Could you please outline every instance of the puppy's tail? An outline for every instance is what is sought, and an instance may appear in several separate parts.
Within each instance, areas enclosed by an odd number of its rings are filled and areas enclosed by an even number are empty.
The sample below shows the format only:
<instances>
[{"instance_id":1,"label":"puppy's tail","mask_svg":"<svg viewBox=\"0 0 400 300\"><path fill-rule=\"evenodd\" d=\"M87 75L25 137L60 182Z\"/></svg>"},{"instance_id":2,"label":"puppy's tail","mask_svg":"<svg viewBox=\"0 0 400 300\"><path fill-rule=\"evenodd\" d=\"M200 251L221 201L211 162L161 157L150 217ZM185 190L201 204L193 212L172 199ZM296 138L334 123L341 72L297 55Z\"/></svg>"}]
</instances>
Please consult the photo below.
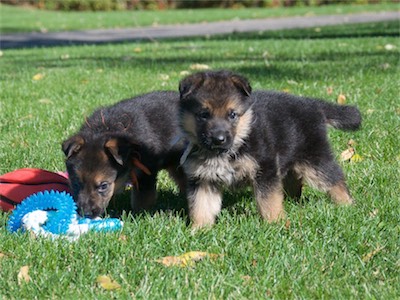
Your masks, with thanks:
<instances>
[{"instance_id":1,"label":"puppy's tail","mask_svg":"<svg viewBox=\"0 0 400 300\"><path fill-rule=\"evenodd\" d=\"M326 119L326 123L331 126L338 129L345 130L356 130L360 127L362 119L360 111L356 107L352 106L342 105L337 105L325 102L319 102L320 107Z\"/></svg>"}]
</instances>

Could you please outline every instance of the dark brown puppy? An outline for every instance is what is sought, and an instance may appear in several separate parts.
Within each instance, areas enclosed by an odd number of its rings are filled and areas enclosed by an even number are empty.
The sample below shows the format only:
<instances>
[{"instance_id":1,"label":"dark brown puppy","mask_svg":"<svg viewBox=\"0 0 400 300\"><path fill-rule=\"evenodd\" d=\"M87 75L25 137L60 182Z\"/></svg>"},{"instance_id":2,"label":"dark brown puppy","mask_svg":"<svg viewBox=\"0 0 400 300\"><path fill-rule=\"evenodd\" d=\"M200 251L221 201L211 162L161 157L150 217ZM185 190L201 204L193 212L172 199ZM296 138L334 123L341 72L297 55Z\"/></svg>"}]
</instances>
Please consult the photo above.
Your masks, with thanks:
<instances>
[{"instance_id":1,"label":"dark brown puppy","mask_svg":"<svg viewBox=\"0 0 400 300\"><path fill-rule=\"evenodd\" d=\"M305 181L313 187L329 193L335 203L350 205L353 201L347 189L342 171L334 160L327 137L326 130L327 124L339 129L355 130L361 125L361 117L357 108L349 106L339 106L321 101L270 91L257 91L251 94L251 86L245 78L227 71L195 73L180 82L180 123L190 143L180 161L188 178L187 192L190 217L195 228L213 224L221 208L221 188L246 181L253 185L258 208L263 218L273 222L283 216L283 184L289 184L288 190L291 195L299 196L301 192L301 181Z\"/></svg>"},{"instance_id":2,"label":"dark brown puppy","mask_svg":"<svg viewBox=\"0 0 400 300\"><path fill-rule=\"evenodd\" d=\"M184 142L175 142L177 137L182 135L177 121L179 94L175 92L155 92L119 102L114 105L98 109L86 120L78 133L63 142L62 148L66 156L66 164L74 199L81 214L95 217L103 213L114 193L123 188L128 181L133 181L134 185L132 192L131 203L134 211L149 208L155 203L156 195L156 179L158 171L166 168L176 180L181 189L184 183L184 175L178 163L184 149Z\"/></svg>"}]
</instances>

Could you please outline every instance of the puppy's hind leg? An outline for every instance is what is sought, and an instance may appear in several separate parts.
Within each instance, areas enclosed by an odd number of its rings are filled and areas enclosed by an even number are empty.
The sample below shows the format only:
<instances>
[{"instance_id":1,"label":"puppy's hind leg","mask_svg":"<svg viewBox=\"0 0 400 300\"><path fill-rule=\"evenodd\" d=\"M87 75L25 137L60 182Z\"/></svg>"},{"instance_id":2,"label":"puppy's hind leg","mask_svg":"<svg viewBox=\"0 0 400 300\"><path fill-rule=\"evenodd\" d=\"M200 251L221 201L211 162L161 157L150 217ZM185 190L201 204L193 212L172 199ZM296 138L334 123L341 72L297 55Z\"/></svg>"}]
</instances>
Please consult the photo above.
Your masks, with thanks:
<instances>
[{"instance_id":1,"label":"puppy's hind leg","mask_svg":"<svg viewBox=\"0 0 400 300\"><path fill-rule=\"evenodd\" d=\"M221 209L222 203L222 196L220 191L214 186L208 183L201 182L200 184L191 182L188 185L188 201L189 213L193 228L201 228L207 226L213 225L217 216Z\"/></svg>"},{"instance_id":2,"label":"puppy's hind leg","mask_svg":"<svg viewBox=\"0 0 400 300\"><path fill-rule=\"evenodd\" d=\"M333 160L324 161L322 165L317 165L305 164L297 165L295 169L305 180L309 185L315 188L328 193L335 204L348 205L355 203L350 195L349 191L345 182L343 173L339 165Z\"/></svg>"}]
</instances>

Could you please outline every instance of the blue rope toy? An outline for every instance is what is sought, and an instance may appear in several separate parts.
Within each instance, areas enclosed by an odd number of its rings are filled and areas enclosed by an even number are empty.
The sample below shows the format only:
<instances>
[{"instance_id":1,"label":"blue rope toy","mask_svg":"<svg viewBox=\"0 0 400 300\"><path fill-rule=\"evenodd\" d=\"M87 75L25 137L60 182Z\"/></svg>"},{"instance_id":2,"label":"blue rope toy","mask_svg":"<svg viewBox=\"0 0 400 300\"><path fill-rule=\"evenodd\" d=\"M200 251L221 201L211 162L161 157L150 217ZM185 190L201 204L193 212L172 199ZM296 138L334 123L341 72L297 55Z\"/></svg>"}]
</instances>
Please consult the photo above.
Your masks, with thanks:
<instances>
[{"instance_id":1,"label":"blue rope toy","mask_svg":"<svg viewBox=\"0 0 400 300\"><path fill-rule=\"evenodd\" d=\"M52 190L36 193L26 198L13 210L8 222L7 227L10 232L15 232L21 229L31 231L37 235L48 236L55 238L61 235L65 235L69 239L74 240L90 230L99 232L110 231L115 231L122 228L123 222L116 218L100 219L92 219L79 217L77 213L77 207L71 195L65 192L60 192Z\"/></svg>"}]
</instances>

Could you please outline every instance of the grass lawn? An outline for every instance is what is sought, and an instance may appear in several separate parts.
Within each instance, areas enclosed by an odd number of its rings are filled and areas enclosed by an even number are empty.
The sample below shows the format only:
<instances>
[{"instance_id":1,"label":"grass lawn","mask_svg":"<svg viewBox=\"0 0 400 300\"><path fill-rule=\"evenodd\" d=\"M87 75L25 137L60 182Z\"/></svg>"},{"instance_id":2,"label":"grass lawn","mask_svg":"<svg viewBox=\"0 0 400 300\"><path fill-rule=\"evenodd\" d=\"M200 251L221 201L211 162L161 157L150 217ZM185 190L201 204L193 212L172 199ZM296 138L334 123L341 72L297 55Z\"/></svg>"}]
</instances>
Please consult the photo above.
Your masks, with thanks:
<instances>
[{"instance_id":1,"label":"grass lawn","mask_svg":"<svg viewBox=\"0 0 400 300\"><path fill-rule=\"evenodd\" d=\"M192 10L186 9L178 10L156 11L126 11L104 12L58 12L16 7L0 4L0 33L51 31L77 30L103 28L117 28L147 26L154 26L162 24L171 24L205 22L236 19L248 19L272 17L281 17L299 15L316 15L346 13L352 13L372 11L383 11L399 9L399 5L382 1L383 3L372 5L332 5L317 7L276 8L224 9L200 9Z\"/></svg>"},{"instance_id":2,"label":"grass lawn","mask_svg":"<svg viewBox=\"0 0 400 300\"><path fill-rule=\"evenodd\" d=\"M400 227L399 223L400 197L399 192L400 146L399 55L398 23L391 22L260 34L234 35L208 39L191 39L168 41L34 49L5 50L0 58L0 115L0 173L24 167L42 168L54 171L64 171L61 142L77 131L86 116L98 106L113 103L123 98L158 89L177 89L182 71L190 71L191 64L206 64L214 69L227 68L241 73L249 78L254 89L276 89L295 94L323 98L333 102L342 94L346 96L346 103L359 106L363 116L363 126L359 132L329 131L332 147L339 161L340 153L347 148L351 138L362 161L341 162L357 205L346 208L334 206L324 194L306 188L301 203L285 202L288 220L273 225L260 220L250 190L226 191L223 211L213 229L193 232L187 225L185 202L165 174L160 175L158 187L160 194L157 210L133 218L125 213L123 232L103 234L89 234L72 243L61 240L36 239L28 234L11 234L6 231L7 214L0 214L0 299L176 299L298 299L395 299L400 293ZM190 267L166 267L155 260L197 250L222 255L215 259L206 259ZM95 281L99 275L109 276L121 286L118 290L106 290ZM22 266L29 266L30 282L18 284L18 274Z\"/></svg>"}]
</instances>

